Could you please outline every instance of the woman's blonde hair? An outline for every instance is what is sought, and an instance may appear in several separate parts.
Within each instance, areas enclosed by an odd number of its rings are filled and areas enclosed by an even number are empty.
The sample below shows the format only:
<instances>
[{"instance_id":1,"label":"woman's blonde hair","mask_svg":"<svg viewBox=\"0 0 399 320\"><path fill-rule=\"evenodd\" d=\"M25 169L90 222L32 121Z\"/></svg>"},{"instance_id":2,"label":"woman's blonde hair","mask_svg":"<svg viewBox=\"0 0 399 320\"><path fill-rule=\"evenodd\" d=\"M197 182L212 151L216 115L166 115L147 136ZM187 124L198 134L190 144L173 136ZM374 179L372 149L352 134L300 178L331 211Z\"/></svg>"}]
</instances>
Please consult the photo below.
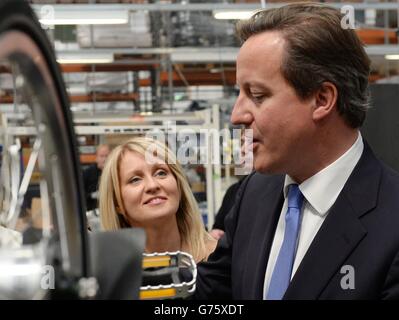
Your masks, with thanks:
<instances>
[{"instance_id":1,"label":"woman's blonde hair","mask_svg":"<svg viewBox=\"0 0 399 320\"><path fill-rule=\"evenodd\" d=\"M121 209L123 206L120 187L119 172L120 163L124 155L128 152L136 152L144 156L148 162L155 157L164 161L170 169L176 180L179 191L181 195L180 204L176 216L178 228L181 237L182 243L186 245L195 259L198 260L205 258L206 248L206 241L212 239L205 229L201 217L197 203L193 195L182 168L172 151L164 144L151 138L143 137L137 137L127 141L113 149L108 157L101 175L99 190L99 206L102 228L106 230L114 230L131 227L127 221Z\"/></svg>"}]
</instances>

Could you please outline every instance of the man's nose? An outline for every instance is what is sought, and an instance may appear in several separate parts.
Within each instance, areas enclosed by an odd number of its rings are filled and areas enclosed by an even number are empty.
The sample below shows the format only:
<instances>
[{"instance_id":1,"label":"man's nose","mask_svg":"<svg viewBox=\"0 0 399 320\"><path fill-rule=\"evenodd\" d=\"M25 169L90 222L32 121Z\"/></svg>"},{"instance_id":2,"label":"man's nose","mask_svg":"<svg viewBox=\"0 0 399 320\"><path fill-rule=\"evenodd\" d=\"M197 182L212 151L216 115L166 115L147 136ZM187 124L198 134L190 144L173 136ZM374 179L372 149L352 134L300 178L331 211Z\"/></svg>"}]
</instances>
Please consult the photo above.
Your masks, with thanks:
<instances>
[{"instance_id":1,"label":"man's nose","mask_svg":"<svg viewBox=\"0 0 399 320\"><path fill-rule=\"evenodd\" d=\"M231 118L231 123L234 125L243 125L248 126L252 123L253 119L252 115L248 108L249 107L245 104L247 103L245 98L240 95L239 95L236 101L232 111Z\"/></svg>"}]
</instances>

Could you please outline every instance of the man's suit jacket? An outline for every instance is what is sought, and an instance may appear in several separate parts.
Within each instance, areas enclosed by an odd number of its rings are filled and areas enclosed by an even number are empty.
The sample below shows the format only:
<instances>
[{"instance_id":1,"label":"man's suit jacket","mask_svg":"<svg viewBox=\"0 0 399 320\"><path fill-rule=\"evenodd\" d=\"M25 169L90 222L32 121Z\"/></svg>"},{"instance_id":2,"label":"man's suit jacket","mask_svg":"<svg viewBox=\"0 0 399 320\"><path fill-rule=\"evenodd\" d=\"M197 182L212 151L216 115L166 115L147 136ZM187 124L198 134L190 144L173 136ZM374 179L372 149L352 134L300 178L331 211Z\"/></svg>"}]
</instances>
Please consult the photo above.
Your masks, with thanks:
<instances>
[{"instance_id":1,"label":"man's suit jacket","mask_svg":"<svg viewBox=\"0 0 399 320\"><path fill-rule=\"evenodd\" d=\"M380 299L399 298L399 175L379 161L374 155L369 146L365 143L363 154L315 237L297 270L285 294L283 299ZM225 219L226 231L225 236L219 241L216 251L211 255L208 262L198 265L197 291L194 298L205 299L231 298L236 299L262 299L265 271L276 227L283 203L283 193L284 175L268 176L253 172L243 183L237 195L235 206Z\"/></svg>"}]
</instances>

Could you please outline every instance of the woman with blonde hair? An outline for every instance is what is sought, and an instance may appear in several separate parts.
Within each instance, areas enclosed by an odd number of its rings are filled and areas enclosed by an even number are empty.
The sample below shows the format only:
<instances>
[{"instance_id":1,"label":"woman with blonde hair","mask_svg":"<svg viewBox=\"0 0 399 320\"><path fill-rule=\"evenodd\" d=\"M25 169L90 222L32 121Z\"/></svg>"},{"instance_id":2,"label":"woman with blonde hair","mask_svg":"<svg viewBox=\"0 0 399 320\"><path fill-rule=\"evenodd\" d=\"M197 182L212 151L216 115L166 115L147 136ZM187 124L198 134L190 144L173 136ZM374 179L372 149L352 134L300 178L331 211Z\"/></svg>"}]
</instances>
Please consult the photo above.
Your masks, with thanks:
<instances>
[{"instance_id":1,"label":"woman with blonde hair","mask_svg":"<svg viewBox=\"0 0 399 320\"><path fill-rule=\"evenodd\" d=\"M209 255L215 248L217 241L206 232L199 211L198 207L182 168L172 151L164 144L154 139L143 137L138 137L129 140L115 148L109 155L102 173L99 189L99 205L102 228L106 230L116 230L121 228L136 227L143 228L146 232L146 252L171 252L179 250L190 253L196 262L206 260Z\"/></svg>"}]
</instances>

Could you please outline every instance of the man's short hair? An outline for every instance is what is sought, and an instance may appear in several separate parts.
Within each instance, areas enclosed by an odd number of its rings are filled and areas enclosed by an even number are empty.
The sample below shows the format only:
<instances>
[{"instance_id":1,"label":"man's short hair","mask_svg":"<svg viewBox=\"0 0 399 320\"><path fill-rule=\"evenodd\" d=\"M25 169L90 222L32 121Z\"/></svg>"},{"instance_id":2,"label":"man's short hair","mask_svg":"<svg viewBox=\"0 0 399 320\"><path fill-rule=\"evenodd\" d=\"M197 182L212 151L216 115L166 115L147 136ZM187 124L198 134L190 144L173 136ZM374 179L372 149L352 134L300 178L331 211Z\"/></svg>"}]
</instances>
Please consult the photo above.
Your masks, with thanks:
<instances>
[{"instance_id":1,"label":"man's short hair","mask_svg":"<svg viewBox=\"0 0 399 320\"><path fill-rule=\"evenodd\" d=\"M280 32L286 41L286 50L282 60L281 70L284 77L295 90L299 98L306 99L320 88L323 82L331 82L336 86L338 91L337 108L339 113L345 120L348 125L354 128L360 127L364 121L369 102L368 78L370 70L370 61L355 31L349 28L344 29L341 24L345 16L338 10L322 4L308 2L292 4L278 8L259 11L251 19L240 21L237 25L237 34L242 43L252 36L267 31L275 31Z\"/></svg>"}]
</instances>

